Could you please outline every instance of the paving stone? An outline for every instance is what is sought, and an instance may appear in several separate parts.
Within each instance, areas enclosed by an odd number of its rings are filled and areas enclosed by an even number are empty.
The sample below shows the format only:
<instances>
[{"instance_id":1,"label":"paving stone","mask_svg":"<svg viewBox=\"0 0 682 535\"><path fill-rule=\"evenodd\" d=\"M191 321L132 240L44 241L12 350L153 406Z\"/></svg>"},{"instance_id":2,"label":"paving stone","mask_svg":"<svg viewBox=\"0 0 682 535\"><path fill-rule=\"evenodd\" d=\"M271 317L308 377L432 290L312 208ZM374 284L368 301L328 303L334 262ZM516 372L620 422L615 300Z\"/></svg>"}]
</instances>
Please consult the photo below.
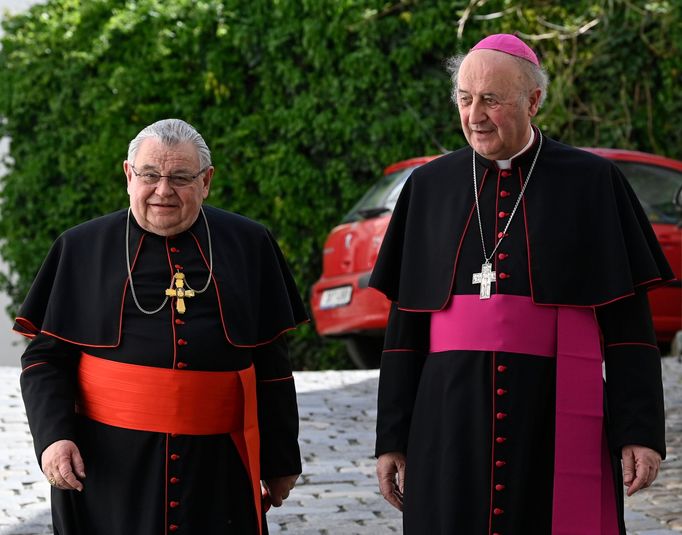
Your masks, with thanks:
<instances>
[{"instance_id":1,"label":"paving stone","mask_svg":"<svg viewBox=\"0 0 682 535\"><path fill-rule=\"evenodd\" d=\"M380 497L375 480L375 461L373 454L378 374L377 370L354 370L350 371L295 372L299 402L303 475L285 505L267 513L270 533L281 535L387 535L402 532L401 514ZM0 535L50 535L49 488L36 462L19 389L19 369L15 367L0 367ZM682 531L682 377L682 364L671 358L663 358L662 364L666 401L668 456L662 466L658 481L651 488L626 499L625 517L629 535L680 535Z\"/></svg>"}]
</instances>

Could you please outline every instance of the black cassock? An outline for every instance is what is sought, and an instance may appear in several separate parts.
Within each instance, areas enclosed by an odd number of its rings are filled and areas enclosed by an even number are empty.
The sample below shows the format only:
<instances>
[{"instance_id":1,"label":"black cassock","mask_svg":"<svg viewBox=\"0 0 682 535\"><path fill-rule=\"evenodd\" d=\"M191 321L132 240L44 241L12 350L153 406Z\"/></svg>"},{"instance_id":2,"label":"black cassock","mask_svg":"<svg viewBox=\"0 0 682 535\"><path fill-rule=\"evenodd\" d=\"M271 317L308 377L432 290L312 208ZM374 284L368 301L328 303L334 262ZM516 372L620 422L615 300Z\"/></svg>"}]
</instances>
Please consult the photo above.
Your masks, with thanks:
<instances>
[{"instance_id":1,"label":"black cassock","mask_svg":"<svg viewBox=\"0 0 682 535\"><path fill-rule=\"evenodd\" d=\"M556 359L501 351L430 351L430 315L447 307L452 295L479 295L479 286L472 283L472 274L481 272L483 253L473 197L472 149L468 147L439 158L415 170L407 182L395 209L370 284L394 301L387 330L379 386L376 455L394 451L407 454L403 526L406 534L479 535L549 535L552 531L555 435ZM594 531L606 535L624 532L620 449L627 444L647 445L665 456L664 417L659 356L646 297L646 288L674 278L647 219L624 177L610 161L546 138L523 199L492 262L498 277L491 293L530 297L535 305L588 307L596 311L605 363L604 414L617 510L612 530ZM539 144L537 134L533 146L513 160L511 170L500 170L495 163L476 155L482 225L488 255L493 249L510 216ZM576 473L580 472L581 458L575 458Z\"/></svg>"},{"instance_id":2,"label":"black cassock","mask_svg":"<svg viewBox=\"0 0 682 535\"><path fill-rule=\"evenodd\" d=\"M82 352L111 361L165 369L196 371L238 371L255 365L260 441L260 479L301 473L300 454L297 441L298 419L294 383L283 333L307 318L295 285L276 243L264 227L240 216L205 206L211 235L214 260L213 277L207 291L185 300L186 313L178 315L173 298L156 314L144 314L134 304L127 278L125 251L126 211L120 211L72 228L56 240L20 312L14 329L33 338L22 358L21 385L38 460L46 447L60 438L73 440L81 451L87 475L82 493L53 489L51 498L55 533L62 535L160 535L173 532L211 534L256 534L258 524L249 475L229 434L195 436L124 429L92 420L73 411L79 392L76 372ZM207 232L201 215L189 230L173 237L162 237L143 231L131 216L129 246L135 291L143 308L151 311L159 306L175 272L182 271L191 287L199 291L207 281L209 258Z\"/></svg>"}]
</instances>

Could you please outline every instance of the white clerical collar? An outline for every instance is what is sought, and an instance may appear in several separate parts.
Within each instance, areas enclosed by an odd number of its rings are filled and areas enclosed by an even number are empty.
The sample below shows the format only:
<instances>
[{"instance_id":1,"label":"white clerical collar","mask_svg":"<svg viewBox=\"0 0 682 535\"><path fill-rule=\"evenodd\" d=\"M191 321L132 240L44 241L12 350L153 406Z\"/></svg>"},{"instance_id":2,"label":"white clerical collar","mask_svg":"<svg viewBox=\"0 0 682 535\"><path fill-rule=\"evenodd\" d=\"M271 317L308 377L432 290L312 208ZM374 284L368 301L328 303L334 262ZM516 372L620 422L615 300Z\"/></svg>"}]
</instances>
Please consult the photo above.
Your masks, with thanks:
<instances>
[{"instance_id":1,"label":"white clerical collar","mask_svg":"<svg viewBox=\"0 0 682 535\"><path fill-rule=\"evenodd\" d=\"M509 159L501 160L496 160L497 165L501 169L510 169L512 160L527 150L532 144L535 136L533 127L531 125L530 132L530 138L528 142L524 147L524 148Z\"/></svg>"}]
</instances>

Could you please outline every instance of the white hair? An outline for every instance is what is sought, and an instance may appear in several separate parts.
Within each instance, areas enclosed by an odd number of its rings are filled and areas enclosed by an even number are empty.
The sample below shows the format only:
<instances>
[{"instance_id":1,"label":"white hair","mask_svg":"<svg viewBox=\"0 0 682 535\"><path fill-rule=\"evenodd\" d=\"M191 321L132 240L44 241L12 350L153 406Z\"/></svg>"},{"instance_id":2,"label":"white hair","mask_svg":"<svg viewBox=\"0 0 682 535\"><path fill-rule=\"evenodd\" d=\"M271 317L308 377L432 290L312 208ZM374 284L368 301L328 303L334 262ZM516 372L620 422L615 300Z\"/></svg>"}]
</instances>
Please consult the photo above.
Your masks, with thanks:
<instances>
[{"instance_id":1,"label":"white hair","mask_svg":"<svg viewBox=\"0 0 682 535\"><path fill-rule=\"evenodd\" d=\"M515 56L511 56L517 63L523 76L528 82L530 86L534 86L541 89L541 94L538 107L541 107L546 98L549 81L549 75L545 69L529 61ZM458 74L462 63L469 53L454 56L447 59L445 64L447 70L451 77L452 86L451 99L457 105L458 81Z\"/></svg>"},{"instance_id":2,"label":"white hair","mask_svg":"<svg viewBox=\"0 0 682 535\"><path fill-rule=\"evenodd\" d=\"M158 138L165 146L172 146L183 143L188 142L192 143L196 148L198 153L200 165L202 169L211 165L211 155L210 150L203 138L194 127L182 120L170 118L158 121L146 127L138 133L136 137L129 144L127 160L133 163L141 143L146 139L151 138Z\"/></svg>"}]
</instances>

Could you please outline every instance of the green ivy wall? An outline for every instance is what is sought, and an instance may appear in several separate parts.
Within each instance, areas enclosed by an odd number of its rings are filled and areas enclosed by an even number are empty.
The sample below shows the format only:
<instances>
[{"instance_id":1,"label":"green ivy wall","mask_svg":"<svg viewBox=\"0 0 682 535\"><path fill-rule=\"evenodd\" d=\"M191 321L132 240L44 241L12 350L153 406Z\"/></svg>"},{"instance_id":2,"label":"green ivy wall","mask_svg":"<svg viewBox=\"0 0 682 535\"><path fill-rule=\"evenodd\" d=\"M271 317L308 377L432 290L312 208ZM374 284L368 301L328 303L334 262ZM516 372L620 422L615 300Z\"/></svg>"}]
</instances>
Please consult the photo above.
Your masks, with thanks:
<instances>
[{"instance_id":1,"label":"green ivy wall","mask_svg":"<svg viewBox=\"0 0 682 535\"><path fill-rule=\"evenodd\" d=\"M378 1L342 0L236 0L214 1L166 0L54 0L4 21L0 69L0 134L12 137L10 172L0 180L0 253L11 270L0 281L18 307L51 242L64 228L127 205L122 164L129 140L146 124L165 117L181 117L199 128L212 149L216 173L209 202L266 223L277 236L305 298L321 270L321 251L326 234L378 176L384 166L400 159L457 148L464 144L456 111L449 101L450 83L442 65L447 56L466 51L485 34L518 31L535 48L552 77L549 98L537 121L546 134L572 144L640 149L682 159L682 45L681 2L622 0L529 1L483 0ZM319 339L311 326L304 326L292 338L292 355L299 370L349 366L342 345Z\"/></svg>"}]
</instances>

